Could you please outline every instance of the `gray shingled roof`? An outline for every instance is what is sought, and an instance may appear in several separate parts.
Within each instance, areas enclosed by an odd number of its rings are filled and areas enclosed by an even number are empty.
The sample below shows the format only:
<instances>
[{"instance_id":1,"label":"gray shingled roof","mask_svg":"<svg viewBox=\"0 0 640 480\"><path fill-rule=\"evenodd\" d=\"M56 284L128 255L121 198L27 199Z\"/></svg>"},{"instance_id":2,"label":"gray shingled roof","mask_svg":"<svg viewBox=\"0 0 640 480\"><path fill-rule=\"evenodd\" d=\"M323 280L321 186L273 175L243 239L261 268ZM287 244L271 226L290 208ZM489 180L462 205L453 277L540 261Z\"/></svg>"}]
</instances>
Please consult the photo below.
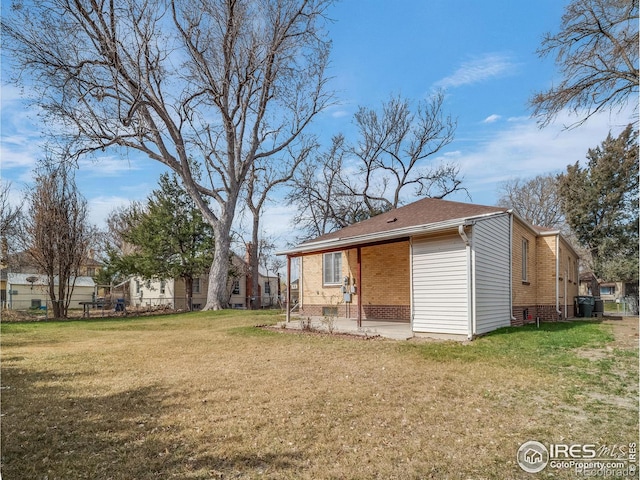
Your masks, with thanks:
<instances>
[{"instance_id":1,"label":"gray shingled roof","mask_svg":"<svg viewBox=\"0 0 640 480\"><path fill-rule=\"evenodd\" d=\"M450 220L471 218L491 214L508 212L507 208L471 204L431 198L426 198L346 227L337 231L320 236L303 244L326 240L334 238L347 238L374 233L378 233L396 230L403 228L437 223Z\"/></svg>"}]
</instances>

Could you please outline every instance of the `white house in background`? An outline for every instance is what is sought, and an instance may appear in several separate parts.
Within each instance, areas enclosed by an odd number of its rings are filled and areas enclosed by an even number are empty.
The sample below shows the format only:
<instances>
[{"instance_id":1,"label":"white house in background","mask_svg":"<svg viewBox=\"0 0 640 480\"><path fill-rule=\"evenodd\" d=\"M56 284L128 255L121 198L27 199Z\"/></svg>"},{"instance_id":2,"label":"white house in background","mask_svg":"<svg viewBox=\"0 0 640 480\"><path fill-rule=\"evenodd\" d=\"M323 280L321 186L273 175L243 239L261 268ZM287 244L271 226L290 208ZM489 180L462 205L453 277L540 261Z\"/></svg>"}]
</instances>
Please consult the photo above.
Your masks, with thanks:
<instances>
[{"instance_id":1,"label":"white house in background","mask_svg":"<svg viewBox=\"0 0 640 480\"><path fill-rule=\"evenodd\" d=\"M48 287L48 276L31 273L7 273L7 308L17 310L24 310L32 308L43 308L49 300ZM86 276L80 276L75 278L75 285L68 308L77 309L81 308L80 302L90 302L94 300L96 287L94 280L90 277ZM54 279L55 285L58 285L58 278Z\"/></svg>"},{"instance_id":2,"label":"white house in background","mask_svg":"<svg viewBox=\"0 0 640 480\"><path fill-rule=\"evenodd\" d=\"M131 303L131 307L149 307L166 306L177 309L187 309L185 284L184 279L180 278L157 280L146 280L134 277L129 283ZM250 293L251 289L247 263L240 257L234 254L233 261L237 276L229 278L227 289L229 297L228 303L232 308L241 309L248 307L253 297ZM258 295L261 307L269 307L278 303L278 287L279 279L276 274L271 275L259 269L259 290ZM208 283L208 272L193 279L192 305L194 310L200 310L206 302Z\"/></svg>"}]
</instances>

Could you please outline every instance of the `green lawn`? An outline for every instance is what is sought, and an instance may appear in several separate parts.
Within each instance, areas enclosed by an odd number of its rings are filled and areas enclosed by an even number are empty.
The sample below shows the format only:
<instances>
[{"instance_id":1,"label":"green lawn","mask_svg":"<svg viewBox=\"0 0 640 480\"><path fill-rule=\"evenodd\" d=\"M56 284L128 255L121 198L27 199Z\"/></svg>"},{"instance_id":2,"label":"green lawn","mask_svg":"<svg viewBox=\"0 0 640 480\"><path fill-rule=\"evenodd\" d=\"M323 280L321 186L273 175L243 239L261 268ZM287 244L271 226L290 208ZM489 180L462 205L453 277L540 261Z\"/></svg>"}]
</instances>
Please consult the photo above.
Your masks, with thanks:
<instances>
[{"instance_id":1,"label":"green lawn","mask_svg":"<svg viewBox=\"0 0 640 480\"><path fill-rule=\"evenodd\" d=\"M193 479L282 478L301 479L538 478L521 470L516 463L516 451L523 442L625 444L638 438L638 349L615 343L611 325L589 321L503 329L469 343L359 339L254 328L256 324L274 323L279 318L269 313L227 311L154 317L2 325L2 473L4 479ZM567 471L545 471L542 478L576 478Z\"/></svg>"}]
</instances>

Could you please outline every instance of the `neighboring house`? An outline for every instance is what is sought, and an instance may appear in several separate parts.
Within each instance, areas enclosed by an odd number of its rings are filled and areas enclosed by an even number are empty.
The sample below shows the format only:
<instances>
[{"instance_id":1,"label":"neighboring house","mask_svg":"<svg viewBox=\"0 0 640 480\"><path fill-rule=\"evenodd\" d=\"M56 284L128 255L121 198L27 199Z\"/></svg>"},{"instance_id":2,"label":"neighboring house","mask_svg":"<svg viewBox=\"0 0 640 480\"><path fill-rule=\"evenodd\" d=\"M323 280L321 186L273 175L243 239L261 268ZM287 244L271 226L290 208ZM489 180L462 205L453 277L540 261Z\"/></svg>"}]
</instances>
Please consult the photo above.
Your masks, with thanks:
<instances>
[{"instance_id":1,"label":"neighboring house","mask_svg":"<svg viewBox=\"0 0 640 480\"><path fill-rule=\"evenodd\" d=\"M300 313L307 316L336 315L356 320L369 319L411 323L414 334L433 334L469 338L500 327L544 320L555 320L574 316L573 298L578 293L578 256L558 231L531 226L513 211L506 208L476 205L428 198L319 237L280 254L287 255L288 262L299 256L300 271L298 276Z\"/></svg>"},{"instance_id":2,"label":"neighboring house","mask_svg":"<svg viewBox=\"0 0 640 480\"><path fill-rule=\"evenodd\" d=\"M579 295L594 296L599 297L605 301L614 301L622 299L628 296L637 296L638 288L637 284L619 281L615 282L605 282L596 278L593 272L585 272L580 275Z\"/></svg>"},{"instance_id":3,"label":"neighboring house","mask_svg":"<svg viewBox=\"0 0 640 480\"><path fill-rule=\"evenodd\" d=\"M32 308L40 308L45 306L49 302L48 285L48 280L46 276L32 273L13 273L9 272L7 275L7 307L16 310L24 310ZM83 276L75 277L75 284L70 303L68 308L77 309L81 308L80 302L90 302L94 300L95 296L95 283L91 277ZM57 278L54 279L55 285L59 284Z\"/></svg>"},{"instance_id":4,"label":"neighboring house","mask_svg":"<svg viewBox=\"0 0 640 480\"><path fill-rule=\"evenodd\" d=\"M103 267L103 263L95 258L96 255L94 250L92 248L89 253L88 257L84 260L80 267L80 275L87 276L95 278L96 276Z\"/></svg>"},{"instance_id":5,"label":"neighboring house","mask_svg":"<svg viewBox=\"0 0 640 480\"><path fill-rule=\"evenodd\" d=\"M139 278L132 278L130 284L130 291L131 305L148 307L166 305L178 309L186 309L186 290L184 280L180 278L161 280L143 280ZM247 294L250 290L250 277L245 273L249 270L247 263L239 256L233 255L234 270L238 272L236 276L230 276L228 285L229 305L233 308L239 309L248 307L252 296ZM278 277L259 270L259 289L258 296L262 307L268 307L277 304L278 286ZM202 309L206 302L208 283L208 272L193 279L192 305L194 310Z\"/></svg>"},{"instance_id":6,"label":"neighboring house","mask_svg":"<svg viewBox=\"0 0 640 480\"><path fill-rule=\"evenodd\" d=\"M299 301L299 289L300 281L301 280L297 279L291 282L290 286L291 302L292 306L296 305Z\"/></svg>"},{"instance_id":7,"label":"neighboring house","mask_svg":"<svg viewBox=\"0 0 640 480\"><path fill-rule=\"evenodd\" d=\"M38 267L33 262L30 256L25 252L20 252L9 255L8 260L8 264L4 266L0 269L0 303L2 307L8 307L8 293L6 287L6 278L9 273L21 273L38 276L42 276L39 274L32 274L31 272L38 271ZM78 278L87 277L95 277L98 272L103 267L102 263L95 259L95 252L91 250L88 257L84 260L80 266ZM73 308L78 307L72 305Z\"/></svg>"},{"instance_id":8,"label":"neighboring house","mask_svg":"<svg viewBox=\"0 0 640 480\"><path fill-rule=\"evenodd\" d=\"M579 290L578 294L582 296L597 296L599 289L599 283L597 278L593 272L589 271L587 272L580 273L579 280Z\"/></svg>"}]
</instances>

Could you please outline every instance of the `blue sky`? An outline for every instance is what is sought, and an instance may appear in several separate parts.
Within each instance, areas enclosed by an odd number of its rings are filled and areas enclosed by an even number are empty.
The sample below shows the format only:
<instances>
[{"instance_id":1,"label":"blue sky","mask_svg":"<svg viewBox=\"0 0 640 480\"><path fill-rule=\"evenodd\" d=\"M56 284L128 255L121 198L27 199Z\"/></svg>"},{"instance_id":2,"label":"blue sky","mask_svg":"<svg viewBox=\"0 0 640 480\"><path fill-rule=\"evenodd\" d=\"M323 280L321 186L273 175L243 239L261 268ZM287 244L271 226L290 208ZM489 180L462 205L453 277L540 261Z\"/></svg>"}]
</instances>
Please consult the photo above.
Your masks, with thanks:
<instances>
[{"instance_id":1,"label":"blue sky","mask_svg":"<svg viewBox=\"0 0 640 480\"><path fill-rule=\"evenodd\" d=\"M578 129L564 130L576 120L562 113L552 125L540 130L526 103L534 92L547 88L560 77L552 58L541 59L535 54L545 31L557 31L566 0L345 0L331 8L330 34L333 44L330 74L338 103L321 114L313 127L327 139L338 132L353 133L352 117L359 106L377 108L393 94L416 101L426 98L439 88L445 91L445 111L458 120L455 140L433 160L458 163L467 193L455 194L448 199L491 205L497 201L499 185L510 178L530 178L540 174L561 172L570 163L584 159L587 149L598 145L610 130L615 135L629 122L631 107L613 115L606 113L593 118ZM81 163L77 178L82 192L89 202L93 221L99 225L111 209L134 200L143 200L156 185L158 176L163 170L159 164L132 154L130 158L106 155L98 164L88 160ZM2 180L12 181L15 199L22 197L22 189L32 181L32 168L41 154L41 141L36 113L26 109L17 88L2 83L0 155ZM275 200L269 205L263 220L263 229L282 247L293 238L294 232L290 223L291 208Z\"/></svg>"}]
</instances>

